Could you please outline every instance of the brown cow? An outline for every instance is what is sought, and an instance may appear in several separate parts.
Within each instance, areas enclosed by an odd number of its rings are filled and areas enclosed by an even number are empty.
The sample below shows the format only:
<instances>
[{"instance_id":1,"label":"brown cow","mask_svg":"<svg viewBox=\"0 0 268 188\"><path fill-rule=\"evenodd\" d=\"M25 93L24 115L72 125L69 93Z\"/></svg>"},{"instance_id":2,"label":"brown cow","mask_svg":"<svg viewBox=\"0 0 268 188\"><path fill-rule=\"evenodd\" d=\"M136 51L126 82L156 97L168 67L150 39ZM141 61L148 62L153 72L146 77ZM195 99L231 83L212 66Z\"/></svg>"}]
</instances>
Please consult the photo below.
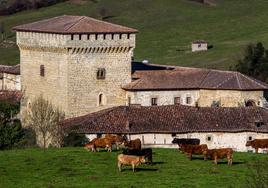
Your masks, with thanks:
<instances>
[{"instance_id":1,"label":"brown cow","mask_svg":"<svg viewBox=\"0 0 268 188\"><path fill-rule=\"evenodd\" d=\"M209 158L215 161L214 162L216 165L219 158L220 159L221 159L226 157L228 161L228 165L232 165L233 155L233 149L231 148L223 148L219 149L215 149L207 150L204 152L205 158L205 159Z\"/></svg>"},{"instance_id":2,"label":"brown cow","mask_svg":"<svg viewBox=\"0 0 268 188\"><path fill-rule=\"evenodd\" d=\"M179 150L187 154L190 160L192 159L192 155L202 155L204 154L204 150L205 152L208 148L206 144L198 145L193 145L183 144L178 145L180 146ZM205 157L204 158L205 160Z\"/></svg>"},{"instance_id":3,"label":"brown cow","mask_svg":"<svg viewBox=\"0 0 268 188\"><path fill-rule=\"evenodd\" d=\"M266 148L267 150L267 155L268 153L268 139L255 139L251 141L247 141L246 145L247 147L250 146L255 149L256 153L258 153L259 148Z\"/></svg>"},{"instance_id":4,"label":"brown cow","mask_svg":"<svg viewBox=\"0 0 268 188\"><path fill-rule=\"evenodd\" d=\"M141 140L139 139L134 139L136 140L124 141L124 145L130 150L141 150Z\"/></svg>"},{"instance_id":5,"label":"brown cow","mask_svg":"<svg viewBox=\"0 0 268 188\"><path fill-rule=\"evenodd\" d=\"M98 151L99 153L99 148L107 148L108 153L109 152L112 152L112 143L110 139L106 138L96 138L92 140L92 141L85 145L85 148L90 150L91 149L94 153L94 151Z\"/></svg>"},{"instance_id":6,"label":"brown cow","mask_svg":"<svg viewBox=\"0 0 268 188\"><path fill-rule=\"evenodd\" d=\"M128 155L120 154L120 156L119 154L117 158L118 160L118 168L121 173L121 169L122 165L131 165L132 167L133 172L135 172L135 166L137 166L141 164L141 163L145 163L146 161L144 156L138 156Z\"/></svg>"},{"instance_id":7,"label":"brown cow","mask_svg":"<svg viewBox=\"0 0 268 188\"><path fill-rule=\"evenodd\" d=\"M107 134L106 133L105 138L107 138L113 143L111 144L115 144L118 151L120 145L122 145L124 141L124 138L121 136L119 135Z\"/></svg>"}]
</instances>

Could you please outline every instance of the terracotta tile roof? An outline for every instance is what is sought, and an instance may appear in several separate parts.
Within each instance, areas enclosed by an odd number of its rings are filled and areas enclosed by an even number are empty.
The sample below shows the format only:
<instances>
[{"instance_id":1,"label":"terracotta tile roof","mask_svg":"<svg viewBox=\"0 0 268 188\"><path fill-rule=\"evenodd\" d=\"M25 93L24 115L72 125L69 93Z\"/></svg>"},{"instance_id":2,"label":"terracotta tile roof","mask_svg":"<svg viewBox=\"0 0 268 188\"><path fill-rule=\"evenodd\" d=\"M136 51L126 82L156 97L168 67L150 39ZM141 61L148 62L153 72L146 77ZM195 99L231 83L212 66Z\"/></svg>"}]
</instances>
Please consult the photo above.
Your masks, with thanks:
<instances>
[{"instance_id":1,"label":"terracotta tile roof","mask_svg":"<svg viewBox=\"0 0 268 188\"><path fill-rule=\"evenodd\" d=\"M4 90L0 90L0 101L7 101L17 103L19 103L22 97L22 92L18 91L12 91Z\"/></svg>"},{"instance_id":2,"label":"terracotta tile roof","mask_svg":"<svg viewBox=\"0 0 268 188\"><path fill-rule=\"evenodd\" d=\"M208 42L204 40L195 40L197 41L193 41L192 44L207 44Z\"/></svg>"},{"instance_id":3,"label":"terracotta tile roof","mask_svg":"<svg viewBox=\"0 0 268 188\"><path fill-rule=\"evenodd\" d=\"M20 75L20 65L10 66L4 65L0 65L0 73L7 73L11 74Z\"/></svg>"},{"instance_id":4,"label":"terracotta tile roof","mask_svg":"<svg viewBox=\"0 0 268 188\"><path fill-rule=\"evenodd\" d=\"M201 132L242 132L246 131L255 132L263 132L268 133L268 110L264 108L254 107L226 108L222 107L220 108L204 107L200 108L178 105L171 105L169 106L154 106L146 107L124 106L115 107L75 118L67 119L62 122L62 124L66 132L89 133L178 133ZM256 127L258 122L261 122L260 127Z\"/></svg>"},{"instance_id":5,"label":"terracotta tile roof","mask_svg":"<svg viewBox=\"0 0 268 188\"><path fill-rule=\"evenodd\" d=\"M119 25L106 22L102 21L92 18L84 16L76 16L65 15L57 17L56 17L31 23L18 26L17 26L12 29L17 31L36 32L50 33L65 34L80 34L101 33L134 33L139 32L135 29L134 29Z\"/></svg>"},{"instance_id":6,"label":"terracotta tile roof","mask_svg":"<svg viewBox=\"0 0 268 188\"><path fill-rule=\"evenodd\" d=\"M173 70L154 70L136 71L132 74L133 82L122 87L127 90L165 90L188 89L210 89L233 90L268 90L268 84L262 82L249 77L238 72L214 70L197 68L179 67L173 67Z\"/></svg>"}]
</instances>

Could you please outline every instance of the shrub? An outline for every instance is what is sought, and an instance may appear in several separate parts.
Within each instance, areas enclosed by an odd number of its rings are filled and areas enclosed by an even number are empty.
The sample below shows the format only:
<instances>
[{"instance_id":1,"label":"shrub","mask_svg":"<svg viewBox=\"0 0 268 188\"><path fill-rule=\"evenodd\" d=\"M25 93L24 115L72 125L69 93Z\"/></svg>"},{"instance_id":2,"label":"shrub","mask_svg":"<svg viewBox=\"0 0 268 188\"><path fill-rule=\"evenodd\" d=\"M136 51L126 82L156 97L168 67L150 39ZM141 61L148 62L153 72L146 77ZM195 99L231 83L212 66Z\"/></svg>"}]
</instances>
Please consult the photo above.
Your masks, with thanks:
<instances>
[{"instance_id":1,"label":"shrub","mask_svg":"<svg viewBox=\"0 0 268 188\"><path fill-rule=\"evenodd\" d=\"M88 142L88 138L83 134L71 133L67 135L64 138L64 146L67 147L74 147L83 146Z\"/></svg>"}]
</instances>

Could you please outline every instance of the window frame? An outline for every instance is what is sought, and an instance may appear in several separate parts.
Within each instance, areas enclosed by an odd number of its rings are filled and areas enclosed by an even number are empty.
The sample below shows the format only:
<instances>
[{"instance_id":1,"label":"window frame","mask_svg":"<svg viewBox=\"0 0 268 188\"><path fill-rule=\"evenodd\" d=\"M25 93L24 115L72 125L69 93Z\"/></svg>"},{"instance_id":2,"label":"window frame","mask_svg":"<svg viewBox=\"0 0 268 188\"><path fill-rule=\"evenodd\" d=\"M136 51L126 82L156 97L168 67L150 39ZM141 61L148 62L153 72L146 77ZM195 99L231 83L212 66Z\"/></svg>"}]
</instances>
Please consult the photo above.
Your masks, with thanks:
<instances>
[{"instance_id":1,"label":"window frame","mask_svg":"<svg viewBox=\"0 0 268 188\"><path fill-rule=\"evenodd\" d=\"M157 106L158 104L158 98L156 97L152 97L151 100L151 106Z\"/></svg>"},{"instance_id":2,"label":"window frame","mask_svg":"<svg viewBox=\"0 0 268 188\"><path fill-rule=\"evenodd\" d=\"M41 77L45 77L45 67L42 63L42 65L40 65L39 69L40 73L39 73Z\"/></svg>"},{"instance_id":3,"label":"window frame","mask_svg":"<svg viewBox=\"0 0 268 188\"><path fill-rule=\"evenodd\" d=\"M96 76L97 80L104 80L106 77L106 69L104 68L98 68L97 71Z\"/></svg>"}]
</instances>

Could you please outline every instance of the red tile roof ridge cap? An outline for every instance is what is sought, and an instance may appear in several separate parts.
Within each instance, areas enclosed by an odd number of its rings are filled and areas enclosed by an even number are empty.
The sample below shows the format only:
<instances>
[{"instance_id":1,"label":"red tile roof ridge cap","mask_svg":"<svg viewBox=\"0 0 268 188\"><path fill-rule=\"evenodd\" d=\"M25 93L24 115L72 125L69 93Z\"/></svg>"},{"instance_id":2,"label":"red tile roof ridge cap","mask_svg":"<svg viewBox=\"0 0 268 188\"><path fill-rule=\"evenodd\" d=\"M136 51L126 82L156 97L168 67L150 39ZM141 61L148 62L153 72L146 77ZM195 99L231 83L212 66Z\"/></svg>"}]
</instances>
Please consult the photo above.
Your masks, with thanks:
<instances>
[{"instance_id":1,"label":"red tile roof ridge cap","mask_svg":"<svg viewBox=\"0 0 268 188\"><path fill-rule=\"evenodd\" d=\"M70 27L65 30L68 31L73 27L78 24L81 20L85 18L85 16L81 16L78 21L71 25ZM69 15L65 15L63 16L67 16Z\"/></svg>"},{"instance_id":2,"label":"red tile roof ridge cap","mask_svg":"<svg viewBox=\"0 0 268 188\"><path fill-rule=\"evenodd\" d=\"M266 88L267 90L267 87L266 87L260 83L257 82L254 78L250 78L250 77L243 74L239 72L237 73L242 76L248 80L255 83L265 89Z\"/></svg>"},{"instance_id":3,"label":"red tile roof ridge cap","mask_svg":"<svg viewBox=\"0 0 268 188\"><path fill-rule=\"evenodd\" d=\"M238 85L239 89L242 89L240 81L238 77L238 73L237 71L235 75Z\"/></svg>"}]
</instances>

